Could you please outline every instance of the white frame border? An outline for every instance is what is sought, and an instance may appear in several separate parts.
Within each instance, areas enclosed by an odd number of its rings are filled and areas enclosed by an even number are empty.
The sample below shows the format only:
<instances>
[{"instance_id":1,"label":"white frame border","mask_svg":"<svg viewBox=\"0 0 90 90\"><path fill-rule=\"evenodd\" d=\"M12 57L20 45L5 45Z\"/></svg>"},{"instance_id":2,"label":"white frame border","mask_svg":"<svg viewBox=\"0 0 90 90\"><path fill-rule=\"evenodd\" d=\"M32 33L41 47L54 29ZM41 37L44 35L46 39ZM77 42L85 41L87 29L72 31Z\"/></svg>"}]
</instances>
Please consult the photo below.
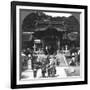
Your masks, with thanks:
<instances>
[{"instance_id":1,"label":"white frame border","mask_svg":"<svg viewBox=\"0 0 90 90\"><path fill-rule=\"evenodd\" d=\"M16 6L16 44L17 42L16 48L17 46L16 51L16 57L17 55L16 62L17 62L16 65L16 74L17 78L16 83L17 85L28 84L33 84L48 83L52 83L55 82L53 83L58 82L69 82L80 81L84 81L84 36L85 38L84 33L84 26L85 28L84 21L84 11L85 13L84 9L79 9L65 8L61 8L47 7L32 6ZM47 10L54 11L61 11L76 12L81 12L80 17L80 62L82 60L80 67L80 77L76 78L69 78L71 77L63 79L59 78L61 79L46 80L33 80L23 81L19 80L19 73L20 75L19 67L20 63L19 65L20 61L19 63L19 56L20 58L19 54L20 56L19 51L19 47L20 49L19 44L20 40L19 42L20 38L19 40L20 31L19 33L20 27L20 20L19 22L20 18L19 20L20 12L19 14L20 9L29 9L36 10L34 9L39 10L45 10L49 11Z\"/></svg>"}]
</instances>

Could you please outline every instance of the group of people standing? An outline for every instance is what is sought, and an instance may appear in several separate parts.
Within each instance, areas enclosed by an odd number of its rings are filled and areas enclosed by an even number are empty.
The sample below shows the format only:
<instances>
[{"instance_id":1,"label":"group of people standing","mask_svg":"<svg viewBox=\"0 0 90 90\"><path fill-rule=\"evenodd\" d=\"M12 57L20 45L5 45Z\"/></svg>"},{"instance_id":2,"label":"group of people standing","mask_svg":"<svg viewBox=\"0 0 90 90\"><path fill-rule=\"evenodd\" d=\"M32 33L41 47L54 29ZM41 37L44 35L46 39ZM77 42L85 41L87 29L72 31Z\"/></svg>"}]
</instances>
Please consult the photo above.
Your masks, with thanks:
<instances>
[{"instance_id":1,"label":"group of people standing","mask_svg":"<svg viewBox=\"0 0 90 90\"><path fill-rule=\"evenodd\" d=\"M56 60L54 59L56 59L54 55L45 54L44 52L40 52L38 53L32 52L28 49L25 51L23 51L21 56L25 57L23 58L21 64L22 62L21 69L28 66L28 61L31 60L31 68L33 72L33 77L36 78L37 76L38 71L41 70L41 73L42 77L45 77L43 78L48 77L55 77L56 71Z\"/></svg>"},{"instance_id":2,"label":"group of people standing","mask_svg":"<svg viewBox=\"0 0 90 90\"><path fill-rule=\"evenodd\" d=\"M48 77L55 77L56 73L57 73L56 66L62 66L60 65L65 66L69 65L72 66L76 66L77 63L81 61L77 61L80 59L78 58L80 56L78 54L75 56L78 56L77 59L74 55L74 58L73 56L69 63L68 64L65 56L65 55L61 53L58 51L57 51L56 55L55 53L53 54L47 54L49 53L46 54L43 50L38 53L33 52L33 50L26 49L28 50L22 52L26 55L25 56L21 55L25 58L22 59L23 65L22 67L22 64L21 67L22 69L24 65L25 66L27 66L28 59L29 60L31 60L31 68L33 72L33 77L36 78L37 76L38 71L41 70L41 74L43 78Z\"/></svg>"},{"instance_id":3,"label":"group of people standing","mask_svg":"<svg viewBox=\"0 0 90 90\"><path fill-rule=\"evenodd\" d=\"M39 54L41 55L36 56L38 55L35 56L34 54L33 59L32 65L33 69L32 67L33 71L34 78L38 77L37 76L37 73L40 68L41 70L42 77L51 77L55 77L56 71L56 66L55 57L47 55L47 56L43 54ZM47 73L47 76L46 75Z\"/></svg>"}]
</instances>

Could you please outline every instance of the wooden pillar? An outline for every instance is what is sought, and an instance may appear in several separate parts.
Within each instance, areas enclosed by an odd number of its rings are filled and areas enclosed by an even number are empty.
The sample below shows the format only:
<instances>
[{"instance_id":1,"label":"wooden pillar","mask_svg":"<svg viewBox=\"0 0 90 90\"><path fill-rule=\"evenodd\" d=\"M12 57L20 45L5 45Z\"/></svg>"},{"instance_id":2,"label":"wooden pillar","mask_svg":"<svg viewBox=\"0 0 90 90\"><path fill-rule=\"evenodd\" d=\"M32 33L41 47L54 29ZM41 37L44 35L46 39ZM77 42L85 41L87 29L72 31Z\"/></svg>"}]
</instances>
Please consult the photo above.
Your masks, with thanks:
<instances>
[{"instance_id":1,"label":"wooden pillar","mask_svg":"<svg viewBox=\"0 0 90 90\"><path fill-rule=\"evenodd\" d=\"M44 40L42 38L42 47L44 50Z\"/></svg>"},{"instance_id":2,"label":"wooden pillar","mask_svg":"<svg viewBox=\"0 0 90 90\"><path fill-rule=\"evenodd\" d=\"M60 40L59 38L57 42L58 48L60 51Z\"/></svg>"}]
</instances>

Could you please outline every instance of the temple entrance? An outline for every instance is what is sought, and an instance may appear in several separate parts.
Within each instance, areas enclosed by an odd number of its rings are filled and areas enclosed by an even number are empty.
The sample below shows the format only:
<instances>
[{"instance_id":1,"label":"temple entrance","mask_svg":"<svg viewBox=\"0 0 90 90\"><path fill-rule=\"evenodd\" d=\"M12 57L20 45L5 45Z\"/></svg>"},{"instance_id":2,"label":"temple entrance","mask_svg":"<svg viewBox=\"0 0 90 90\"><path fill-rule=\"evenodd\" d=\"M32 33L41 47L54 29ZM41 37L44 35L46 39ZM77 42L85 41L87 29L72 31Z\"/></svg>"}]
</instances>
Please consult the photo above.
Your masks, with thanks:
<instances>
[{"instance_id":1,"label":"temple entrance","mask_svg":"<svg viewBox=\"0 0 90 90\"><path fill-rule=\"evenodd\" d=\"M49 36L47 37L45 37L44 40L44 48L47 49L49 54L54 54L56 51L58 47L57 46L57 39L53 36L54 37Z\"/></svg>"},{"instance_id":2,"label":"temple entrance","mask_svg":"<svg viewBox=\"0 0 90 90\"><path fill-rule=\"evenodd\" d=\"M57 49L60 49L60 44L61 36L61 32L59 32L54 28L49 28L43 31L39 31L35 32L35 37L40 39L42 43L42 48L48 52L48 54L52 54L56 53Z\"/></svg>"}]
</instances>

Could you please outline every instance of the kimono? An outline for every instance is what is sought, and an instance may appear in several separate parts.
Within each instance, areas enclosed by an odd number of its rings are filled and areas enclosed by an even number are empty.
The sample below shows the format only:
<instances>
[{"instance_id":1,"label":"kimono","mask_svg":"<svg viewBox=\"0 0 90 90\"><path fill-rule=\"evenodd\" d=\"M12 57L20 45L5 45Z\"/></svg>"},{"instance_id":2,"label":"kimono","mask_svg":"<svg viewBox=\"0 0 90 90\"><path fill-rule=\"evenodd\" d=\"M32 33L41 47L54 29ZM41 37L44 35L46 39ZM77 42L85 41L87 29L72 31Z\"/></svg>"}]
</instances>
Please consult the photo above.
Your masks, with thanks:
<instances>
[{"instance_id":1,"label":"kimono","mask_svg":"<svg viewBox=\"0 0 90 90\"><path fill-rule=\"evenodd\" d=\"M56 59L52 58L51 57L50 62L48 66L48 76L50 77L54 77L56 73L56 67L55 60Z\"/></svg>"}]
</instances>

